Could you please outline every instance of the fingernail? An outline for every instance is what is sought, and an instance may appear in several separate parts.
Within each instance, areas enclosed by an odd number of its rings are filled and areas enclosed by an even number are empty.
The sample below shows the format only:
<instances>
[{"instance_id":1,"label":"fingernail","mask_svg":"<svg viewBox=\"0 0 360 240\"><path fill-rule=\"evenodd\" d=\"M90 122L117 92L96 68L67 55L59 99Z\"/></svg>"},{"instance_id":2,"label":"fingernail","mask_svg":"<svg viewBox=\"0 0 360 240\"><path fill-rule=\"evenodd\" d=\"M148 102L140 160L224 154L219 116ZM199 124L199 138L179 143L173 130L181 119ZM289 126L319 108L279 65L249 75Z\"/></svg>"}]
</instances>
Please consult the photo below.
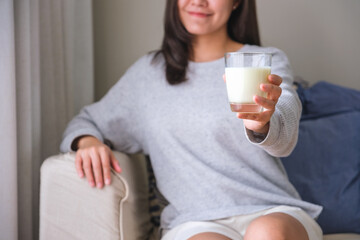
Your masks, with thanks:
<instances>
[{"instance_id":1,"label":"fingernail","mask_svg":"<svg viewBox=\"0 0 360 240\"><path fill-rule=\"evenodd\" d=\"M90 186L93 187L95 186L95 183L91 181L90 183L89 181Z\"/></svg>"},{"instance_id":2,"label":"fingernail","mask_svg":"<svg viewBox=\"0 0 360 240\"><path fill-rule=\"evenodd\" d=\"M106 185L109 185L110 183L110 179L106 179L105 182Z\"/></svg>"},{"instance_id":3,"label":"fingernail","mask_svg":"<svg viewBox=\"0 0 360 240\"><path fill-rule=\"evenodd\" d=\"M100 188L102 187L102 183L97 183L97 187Z\"/></svg>"}]
</instances>

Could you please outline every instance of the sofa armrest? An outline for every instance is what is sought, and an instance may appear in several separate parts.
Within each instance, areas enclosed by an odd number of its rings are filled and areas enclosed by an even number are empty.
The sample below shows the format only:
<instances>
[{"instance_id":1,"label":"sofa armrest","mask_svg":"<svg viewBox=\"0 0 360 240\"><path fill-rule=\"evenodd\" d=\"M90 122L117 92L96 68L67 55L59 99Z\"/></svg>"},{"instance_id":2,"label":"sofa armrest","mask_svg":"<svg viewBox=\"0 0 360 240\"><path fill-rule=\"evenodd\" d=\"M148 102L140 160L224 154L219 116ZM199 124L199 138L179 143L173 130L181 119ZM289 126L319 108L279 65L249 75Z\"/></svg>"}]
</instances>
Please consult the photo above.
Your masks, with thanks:
<instances>
[{"instance_id":1,"label":"sofa armrest","mask_svg":"<svg viewBox=\"0 0 360 240\"><path fill-rule=\"evenodd\" d=\"M145 161L140 157L131 157L115 151L114 153L123 171L119 174L112 170L112 184L101 189L91 188L88 184L86 178L79 178L76 172L75 165L75 154L71 153L63 154L51 157L45 160L41 168L40 203L40 239L50 239L54 240L61 239L104 239L115 240L145 239L150 230L148 207L148 187L146 173Z\"/></svg>"}]
</instances>

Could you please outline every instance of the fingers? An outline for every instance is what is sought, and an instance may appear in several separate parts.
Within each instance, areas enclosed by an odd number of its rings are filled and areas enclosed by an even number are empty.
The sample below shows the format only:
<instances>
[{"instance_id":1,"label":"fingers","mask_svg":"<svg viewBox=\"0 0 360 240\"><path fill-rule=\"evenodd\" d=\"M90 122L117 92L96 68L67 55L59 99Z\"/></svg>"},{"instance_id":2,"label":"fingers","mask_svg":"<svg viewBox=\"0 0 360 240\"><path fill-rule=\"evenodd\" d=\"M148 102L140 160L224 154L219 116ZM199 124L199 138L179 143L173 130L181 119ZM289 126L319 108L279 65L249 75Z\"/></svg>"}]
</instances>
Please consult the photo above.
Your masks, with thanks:
<instances>
[{"instance_id":1,"label":"fingers","mask_svg":"<svg viewBox=\"0 0 360 240\"><path fill-rule=\"evenodd\" d=\"M281 95L282 91L282 90L279 86L272 84L261 84L260 87L261 90L268 93L267 96L267 98L273 101L277 102L277 101Z\"/></svg>"},{"instance_id":2,"label":"fingers","mask_svg":"<svg viewBox=\"0 0 360 240\"><path fill-rule=\"evenodd\" d=\"M269 122L273 111L267 111L269 110L259 113L237 113L237 117L241 119L243 119L244 125L246 128L258 133L260 133L267 134L269 130Z\"/></svg>"},{"instance_id":3,"label":"fingers","mask_svg":"<svg viewBox=\"0 0 360 240\"><path fill-rule=\"evenodd\" d=\"M120 167L118 162L114 155L111 153L110 158L111 156L111 161L110 159L112 167L114 168L116 172L121 173L122 171L121 167Z\"/></svg>"},{"instance_id":4,"label":"fingers","mask_svg":"<svg viewBox=\"0 0 360 240\"><path fill-rule=\"evenodd\" d=\"M103 144L99 146L95 146L78 150L76 154L75 163L76 169L79 177L83 177L85 175L90 186L93 187L98 186L96 187L101 188L104 186L104 182L107 185L111 184L111 166L113 166L116 172L120 173L121 169L116 159L109 148Z\"/></svg>"},{"instance_id":5,"label":"fingers","mask_svg":"<svg viewBox=\"0 0 360 240\"><path fill-rule=\"evenodd\" d=\"M110 163L110 159L109 155L105 150L101 150L100 153L101 160L103 173L105 184L108 185L111 183L111 174Z\"/></svg>"},{"instance_id":6,"label":"fingers","mask_svg":"<svg viewBox=\"0 0 360 240\"><path fill-rule=\"evenodd\" d=\"M269 122L272 115L275 110L275 108L277 101L273 101L273 100L262 97L256 95L253 99L254 99L255 103L265 108L266 110L262 112L258 113L237 113L237 117L246 120L258 121L258 127L262 127L267 123Z\"/></svg>"},{"instance_id":7,"label":"fingers","mask_svg":"<svg viewBox=\"0 0 360 240\"><path fill-rule=\"evenodd\" d=\"M269 121L271 117L272 113L272 111L263 111L265 112L257 113L237 113L237 117L241 119L257 121L257 122L262 123L260 122L264 123L263 125Z\"/></svg>"},{"instance_id":8,"label":"fingers","mask_svg":"<svg viewBox=\"0 0 360 240\"><path fill-rule=\"evenodd\" d=\"M263 133L265 134L268 132L269 128L269 124L271 117L275 110L276 102L266 98L258 96L254 96L254 100L256 104L260 105L266 109L265 111L258 113L237 113L237 117L244 120L244 124L246 128L254 131L259 133Z\"/></svg>"},{"instance_id":9,"label":"fingers","mask_svg":"<svg viewBox=\"0 0 360 240\"><path fill-rule=\"evenodd\" d=\"M280 86L282 82L282 78L279 76L274 74L270 74L268 77L268 81L272 84L277 85L275 86Z\"/></svg>"},{"instance_id":10,"label":"fingers","mask_svg":"<svg viewBox=\"0 0 360 240\"><path fill-rule=\"evenodd\" d=\"M76 153L75 164L76 170L80 178L83 178L84 177L84 173L82 165L82 160L81 156L79 152Z\"/></svg>"},{"instance_id":11,"label":"fingers","mask_svg":"<svg viewBox=\"0 0 360 240\"><path fill-rule=\"evenodd\" d=\"M275 110L275 107L277 103L277 99L270 99L262 97L256 95L253 99L254 99L255 103L263 107L268 110Z\"/></svg>"},{"instance_id":12,"label":"fingers","mask_svg":"<svg viewBox=\"0 0 360 240\"><path fill-rule=\"evenodd\" d=\"M280 96L281 96L282 90L280 86L280 85L282 82L282 78L276 75L273 74L268 76L269 83L265 84L261 84L260 87L261 90L267 93L267 98L275 102L275 104L276 104ZM264 106L265 108L269 109L268 107ZM266 102L263 103L266 104ZM272 109L271 107L270 109Z\"/></svg>"},{"instance_id":13,"label":"fingers","mask_svg":"<svg viewBox=\"0 0 360 240\"><path fill-rule=\"evenodd\" d=\"M255 103L261 106L267 110L260 113L237 113L237 117L244 120L244 124L246 128L254 131L260 133L267 133L269 129L269 124L271 117L275 110L279 97L281 96L282 90L280 86L282 82L282 78L279 76L274 74L268 75L268 83L259 85L262 91L267 93L267 98L255 95L253 99Z\"/></svg>"},{"instance_id":14,"label":"fingers","mask_svg":"<svg viewBox=\"0 0 360 240\"><path fill-rule=\"evenodd\" d=\"M90 186L93 187L95 186L94 176L93 175L92 163L91 159L89 155L85 155L83 156L82 157L83 169L84 169L86 177Z\"/></svg>"},{"instance_id":15,"label":"fingers","mask_svg":"<svg viewBox=\"0 0 360 240\"><path fill-rule=\"evenodd\" d=\"M102 163L99 156L98 152L96 150L92 150L90 154L91 154L91 158L92 162L93 172L95 176L96 185L98 188L102 188L103 186L103 180L102 167Z\"/></svg>"}]
</instances>

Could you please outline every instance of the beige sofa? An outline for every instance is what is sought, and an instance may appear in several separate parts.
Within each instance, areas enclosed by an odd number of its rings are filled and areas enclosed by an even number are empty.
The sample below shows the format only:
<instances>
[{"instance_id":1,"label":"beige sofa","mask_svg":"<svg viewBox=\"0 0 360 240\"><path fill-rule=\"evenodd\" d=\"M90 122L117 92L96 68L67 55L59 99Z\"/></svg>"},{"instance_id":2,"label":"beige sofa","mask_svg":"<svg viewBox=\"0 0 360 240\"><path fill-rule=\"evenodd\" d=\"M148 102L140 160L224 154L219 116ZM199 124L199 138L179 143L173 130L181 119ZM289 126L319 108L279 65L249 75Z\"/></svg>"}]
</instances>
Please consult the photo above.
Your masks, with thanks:
<instances>
[{"instance_id":1,"label":"beige sofa","mask_svg":"<svg viewBox=\"0 0 360 240\"><path fill-rule=\"evenodd\" d=\"M74 239L99 240L119 240L158 239L158 230L153 228L152 224L150 223L148 181L145 160L142 155L129 156L115 151L114 153L124 171L120 174L112 172L112 184L102 189L91 188L87 183L86 179L82 179L77 176L74 164L74 154L72 153L58 155L48 158L43 164L41 168L40 213L40 240L70 240ZM360 235L356 234L332 234L323 236L325 240L360 240Z\"/></svg>"}]
</instances>

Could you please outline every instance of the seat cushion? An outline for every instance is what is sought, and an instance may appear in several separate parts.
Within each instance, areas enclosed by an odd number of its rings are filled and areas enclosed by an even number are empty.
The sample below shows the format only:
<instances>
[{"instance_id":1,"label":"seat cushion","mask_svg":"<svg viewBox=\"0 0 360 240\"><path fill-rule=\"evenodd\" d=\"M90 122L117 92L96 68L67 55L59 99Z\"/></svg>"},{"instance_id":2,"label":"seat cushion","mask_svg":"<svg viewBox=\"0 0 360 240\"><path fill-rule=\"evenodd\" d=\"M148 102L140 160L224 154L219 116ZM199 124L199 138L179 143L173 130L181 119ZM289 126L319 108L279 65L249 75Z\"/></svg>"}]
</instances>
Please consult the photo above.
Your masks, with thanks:
<instances>
[{"instance_id":1,"label":"seat cushion","mask_svg":"<svg viewBox=\"0 0 360 240\"><path fill-rule=\"evenodd\" d=\"M327 234L329 235L324 235L324 236L323 240L360 240L360 235L358 234Z\"/></svg>"},{"instance_id":2,"label":"seat cushion","mask_svg":"<svg viewBox=\"0 0 360 240\"><path fill-rule=\"evenodd\" d=\"M360 91L345 88L325 82L321 82L308 89L298 88L298 93L303 103L303 113L300 123L298 144L290 156L282 159L290 180L294 185L303 199L324 206L323 211L317 220L325 233L342 233L347 232L360 233L360 109Z\"/></svg>"}]
</instances>

